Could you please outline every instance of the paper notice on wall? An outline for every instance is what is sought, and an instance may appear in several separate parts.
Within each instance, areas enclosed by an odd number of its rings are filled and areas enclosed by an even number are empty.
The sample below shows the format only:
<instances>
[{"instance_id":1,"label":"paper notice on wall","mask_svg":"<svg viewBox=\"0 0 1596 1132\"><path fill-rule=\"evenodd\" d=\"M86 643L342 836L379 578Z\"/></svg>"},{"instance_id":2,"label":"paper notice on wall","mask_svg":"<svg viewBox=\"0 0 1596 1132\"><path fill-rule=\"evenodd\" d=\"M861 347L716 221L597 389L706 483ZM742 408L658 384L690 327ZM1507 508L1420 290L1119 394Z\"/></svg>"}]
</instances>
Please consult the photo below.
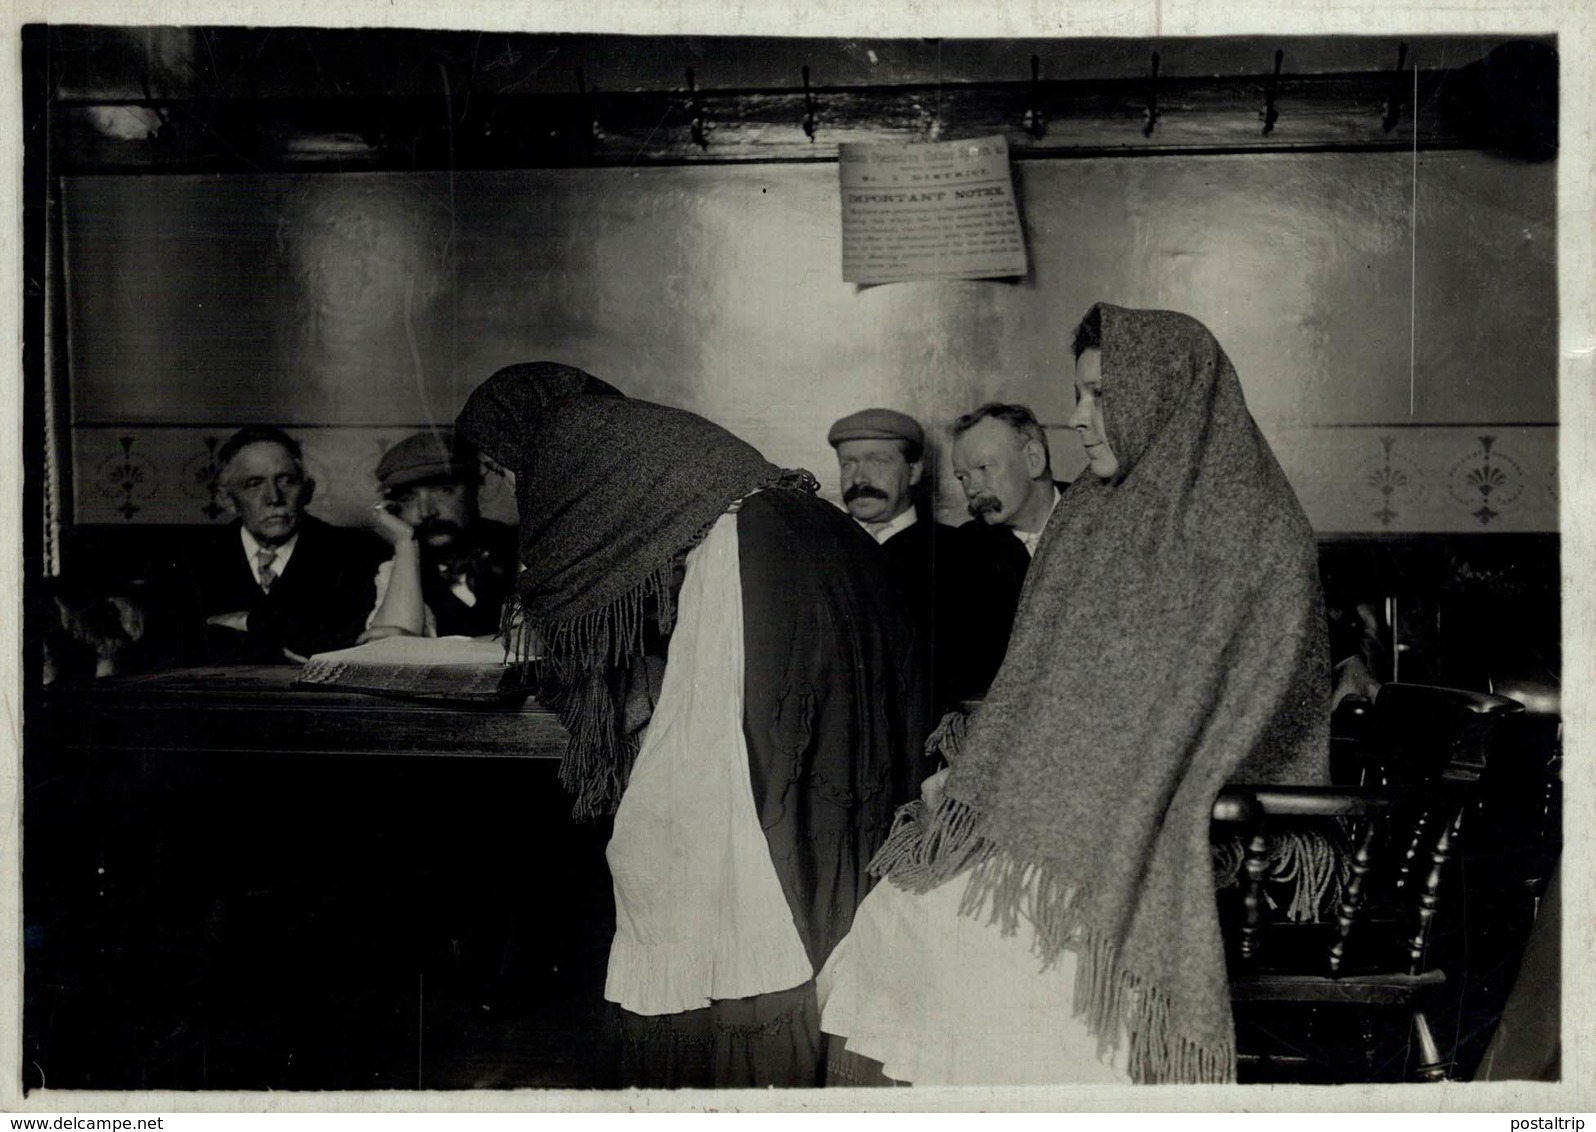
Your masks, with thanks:
<instances>
[{"instance_id":1,"label":"paper notice on wall","mask_svg":"<svg viewBox=\"0 0 1596 1132\"><path fill-rule=\"evenodd\" d=\"M869 284L921 279L1023 276L1027 271L1027 257L1013 189L1007 140L998 136L941 143L897 145L840 144L839 173L842 201L843 281Z\"/></svg>"}]
</instances>

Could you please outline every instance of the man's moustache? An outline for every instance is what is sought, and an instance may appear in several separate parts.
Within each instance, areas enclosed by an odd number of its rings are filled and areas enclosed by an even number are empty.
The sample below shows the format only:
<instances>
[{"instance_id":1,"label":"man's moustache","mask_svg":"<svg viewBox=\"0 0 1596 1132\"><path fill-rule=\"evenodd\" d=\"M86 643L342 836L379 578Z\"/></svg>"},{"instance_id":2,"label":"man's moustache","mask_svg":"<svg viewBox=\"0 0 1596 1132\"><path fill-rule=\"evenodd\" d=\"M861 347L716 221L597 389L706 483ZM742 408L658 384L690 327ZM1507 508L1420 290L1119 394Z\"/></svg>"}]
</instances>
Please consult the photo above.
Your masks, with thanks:
<instances>
[{"instance_id":1,"label":"man's moustache","mask_svg":"<svg viewBox=\"0 0 1596 1132\"><path fill-rule=\"evenodd\" d=\"M438 536L447 536L451 539L460 539L466 534L465 530L460 524L448 519L433 517L429 517L421 520L416 527L416 537L423 539L429 539Z\"/></svg>"},{"instance_id":2,"label":"man's moustache","mask_svg":"<svg viewBox=\"0 0 1596 1132\"><path fill-rule=\"evenodd\" d=\"M1003 505L1000 499L993 495L987 494L976 497L968 502L967 509L972 516L979 517L989 514L994 514L1003 511Z\"/></svg>"},{"instance_id":3,"label":"man's moustache","mask_svg":"<svg viewBox=\"0 0 1596 1132\"><path fill-rule=\"evenodd\" d=\"M890 499L887 492L868 484L855 484L845 490L842 497L844 502L848 503L860 498L871 498L883 500Z\"/></svg>"}]
</instances>

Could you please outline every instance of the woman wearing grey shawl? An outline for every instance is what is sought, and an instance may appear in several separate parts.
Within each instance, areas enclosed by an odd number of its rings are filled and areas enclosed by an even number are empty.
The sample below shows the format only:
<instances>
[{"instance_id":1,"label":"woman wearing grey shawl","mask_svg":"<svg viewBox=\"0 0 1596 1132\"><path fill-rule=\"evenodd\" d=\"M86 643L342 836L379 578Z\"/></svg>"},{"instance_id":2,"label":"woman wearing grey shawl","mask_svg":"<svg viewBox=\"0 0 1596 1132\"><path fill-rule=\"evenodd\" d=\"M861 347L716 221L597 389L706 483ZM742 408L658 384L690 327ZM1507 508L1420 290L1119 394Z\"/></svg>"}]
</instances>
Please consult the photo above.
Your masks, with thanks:
<instances>
[{"instance_id":1,"label":"woman wearing grey shawl","mask_svg":"<svg viewBox=\"0 0 1596 1132\"><path fill-rule=\"evenodd\" d=\"M1220 1082L1234 1080L1235 1052L1208 837L1212 802L1226 783L1312 783L1328 781L1328 677L1323 608L1313 534L1288 482L1248 412L1231 362L1205 327L1185 315L1097 305L1076 332L1077 427L1092 467L1066 491L1045 531L1024 588L1008 654L985 702L970 715L940 790L904 808L872 869L892 881L877 887L819 979L825 1032L846 1039L847 1054L882 1062L887 1077L919 1083Z\"/></svg>"}]
</instances>

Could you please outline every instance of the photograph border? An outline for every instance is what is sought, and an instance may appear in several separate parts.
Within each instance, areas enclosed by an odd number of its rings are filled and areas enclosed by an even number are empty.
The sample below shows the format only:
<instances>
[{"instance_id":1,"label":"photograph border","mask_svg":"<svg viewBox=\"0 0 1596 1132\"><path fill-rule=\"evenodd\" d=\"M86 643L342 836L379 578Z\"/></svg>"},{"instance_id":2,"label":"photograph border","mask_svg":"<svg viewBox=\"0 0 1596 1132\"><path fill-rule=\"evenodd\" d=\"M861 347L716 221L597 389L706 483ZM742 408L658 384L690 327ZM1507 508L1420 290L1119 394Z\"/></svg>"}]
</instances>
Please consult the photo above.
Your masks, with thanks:
<instances>
[{"instance_id":1,"label":"photograph border","mask_svg":"<svg viewBox=\"0 0 1596 1132\"><path fill-rule=\"evenodd\" d=\"M253 1112L723 1111L967 1111L973 1109L1115 1111L1505 1111L1569 1112L1593 1109L1591 1052L1596 1049L1596 949L1596 886L1590 885L1596 782L1592 688L1566 676L1596 671L1596 342L1593 128L1596 3L1560 2L1397 3L1350 0L1295 7L1267 0L1232 4L1107 2L1048 5L987 0L944 0L932 25L923 4L900 0L867 6L831 0L809 4L563 0L516 7L460 0L384 0L378 3L156 0L145 3L29 0L13 5L4 91L9 130L0 131L11 173L0 188L0 201L9 210L10 302L0 305L0 328L21 352L24 337L20 34L23 23L198 24L479 29L496 31L871 37L1178 37L1220 35L1558 34L1560 59L1561 144L1558 157L1559 467L1563 591L1565 768L1562 1081L1395 1086L1208 1086L949 1089L587 1093L569 1091L324 1093L21 1091L22 955L20 889L23 682L38 675L20 671L24 520L41 512L24 494L23 382L0 382L0 543L14 552L0 557L0 658L6 723L0 761L5 866L0 877L0 944L14 965L12 978L0 979L0 1109L9 1112Z\"/></svg>"}]
</instances>

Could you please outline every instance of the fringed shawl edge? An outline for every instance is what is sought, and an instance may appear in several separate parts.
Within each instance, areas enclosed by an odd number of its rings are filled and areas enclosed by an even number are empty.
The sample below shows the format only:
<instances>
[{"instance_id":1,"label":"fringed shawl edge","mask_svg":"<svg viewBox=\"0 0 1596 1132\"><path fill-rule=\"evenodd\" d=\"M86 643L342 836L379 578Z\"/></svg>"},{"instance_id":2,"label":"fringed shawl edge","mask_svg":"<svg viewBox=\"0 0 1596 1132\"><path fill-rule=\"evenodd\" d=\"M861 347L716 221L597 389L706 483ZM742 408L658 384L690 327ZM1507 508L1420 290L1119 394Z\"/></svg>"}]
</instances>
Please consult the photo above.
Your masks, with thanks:
<instances>
[{"instance_id":1,"label":"fringed shawl edge","mask_svg":"<svg viewBox=\"0 0 1596 1132\"><path fill-rule=\"evenodd\" d=\"M561 784L576 796L573 813L579 818L591 818L616 807L641 744L635 736L619 736L614 726L621 706L614 702L606 676L610 671L628 671L643 654L651 600L660 630L668 635L674 624L674 572L677 561L703 540L726 510L722 508L663 561L650 566L635 584L604 606L565 618L539 619L519 594L506 601L501 627L509 662L518 666L523 680L538 678L558 689L550 705L571 735L559 769ZM748 491L783 489L816 493L819 482L805 469L782 469ZM728 500L728 508L735 508L741 500Z\"/></svg>"},{"instance_id":2,"label":"fringed shawl edge","mask_svg":"<svg viewBox=\"0 0 1596 1132\"><path fill-rule=\"evenodd\" d=\"M1033 950L1049 969L1067 947L1078 953L1074 992L1075 1011L1097 1038L1100 1056L1126 1042L1128 1072L1137 1083L1230 1083L1236 1079L1235 1039L1194 1035L1178 1025L1173 1001L1163 988L1124 961L1120 941L1086 921L1090 893L1045 864L1020 859L979 833L980 814L960 801L943 798L933 809L918 801L899 809L889 836L869 866L871 873L920 894L967 874L969 879L959 907L960 914L985 920L1011 936L1028 920L1033 932ZM1344 855L1326 853L1333 840L1290 832L1270 845L1266 879L1294 884L1288 917L1314 920L1339 901L1347 873ZM1229 846L1217 849L1216 890L1236 882L1240 847L1234 852L1236 868L1228 868ZM942 746L959 728L949 715L927 747Z\"/></svg>"}]
</instances>

